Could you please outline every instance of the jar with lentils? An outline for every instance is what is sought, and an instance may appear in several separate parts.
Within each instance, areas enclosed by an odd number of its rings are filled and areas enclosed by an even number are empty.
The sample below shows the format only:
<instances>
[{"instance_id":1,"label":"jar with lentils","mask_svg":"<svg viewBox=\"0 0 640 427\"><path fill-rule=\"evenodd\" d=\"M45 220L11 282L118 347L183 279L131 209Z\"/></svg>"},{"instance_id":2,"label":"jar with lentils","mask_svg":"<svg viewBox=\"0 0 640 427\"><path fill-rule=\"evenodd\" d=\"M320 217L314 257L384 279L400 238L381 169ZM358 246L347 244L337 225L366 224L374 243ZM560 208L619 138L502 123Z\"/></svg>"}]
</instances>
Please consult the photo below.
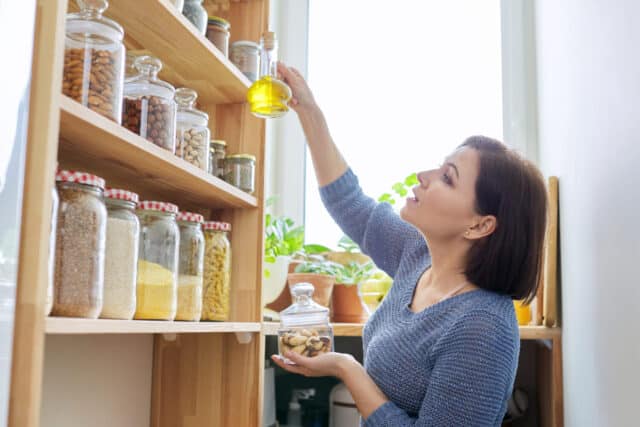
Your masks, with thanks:
<instances>
[{"instance_id":1,"label":"jar with lentils","mask_svg":"<svg viewBox=\"0 0 640 427\"><path fill-rule=\"evenodd\" d=\"M201 224L204 220L202 215L189 212L180 212L177 218L180 234L180 242L178 288L178 306L175 320L194 321L200 321L202 307L202 298L203 276L205 242Z\"/></svg>"},{"instance_id":2,"label":"jar with lentils","mask_svg":"<svg viewBox=\"0 0 640 427\"><path fill-rule=\"evenodd\" d=\"M105 201L108 214L105 259L104 288L104 301L100 318L131 320L136 308L136 282L140 225L135 212L138 201L138 194L120 189L106 189L105 194Z\"/></svg>"},{"instance_id":3,"label":"jar with lentils","mask_svg":"<svg viewBox=\"0 0 640 427\"><path fill-rule=\"evenodd\" d=\"M178 106L177 119L176 146L176 154L188 162L205 171L209 170L209 144L210 132L208 128L209 115L195 108L195 102L197 98L197 94L193 89L185 88L180 88L176 90L175 99Z\"/></svg>"},{"instance_id":4,"label":"jar with lentils","mask_svg":"<svg viewBox=\"0 0 640 427\"><path fill-rule=\"evenodd\" d=\"M107 212L103 199L104 180L97 176L82 172L60 170L56 177L60 203L58 212L54 276L54 301L51 315L55 316L97 318L101 311L103 303L103 290Z\"/></svg>"},{"instance_id":5,"label":"jar with lentils","mask_svg":"<svg viewBox=\"0 0 640 427\"><path fill-rule=\"evenodd\" d=\"M224 180L245 192L253 194L255 190L255 164L256 160L255 156L247 154L237 154L227 156L224 161Z\"/></svg>"},{"instance_id":6,"label":"jar with lentils","mask_svg":"<svg viewBox=\"0 0 640 427\"><path fill-rule=\"evenodd\" d=\"M175 204L153 201L143 201L139 204L137 212L141 225L138 263L136 319L163 320L174 320L177 309L177 289L179 244L180 234L176 219L178 208Z\"/></svg>"},{"instance_id":7,"label":"jar with lentils","mask_svg":"<svg viewBox=\"0 0 640 427\"><path fill-rule=\"evenodd\" d=\"M108 5L107 0L75 0L80 8L80 13L69 14L66 19L65 51L62 90L63 94L104 116L120 124L121 117L125 56L125 48L123 44L124 30L118 23L102 16Z\"/></svg>"},{"instance_id":8,"label":"jar with lentils","mask_svg":"<svg viewBox=\"0 0 640 427\"><path fill-rule=\"evenodd\" d=\"M210 145L209 173L214 176L222 179L224 175L224 160L226 156L226 142L222 140L211 140Z\"/></svg>"},{"instance_id":9,"label":"jar with lentils","mask_svg":"<svg viewBox=\"0 0 640 427\"><path fill-rule=\"evenodd\" d=\"M229 321L230 307L231 263L231 246L227 235L231 228L230 224L223 222L210 221L203 224L205 239L205 249L203 295L203 301L202 320Z\"/></svg>"},{"instance_id":10,"label":"jar with lentils","mask_svg":"<svg viewBox=\"0 0 640 427\"><path fill-rule=\"evenodd\" d=\"M172 153L175 152L176 105L174 99L175 90L172 85L157 78L157 76L162 67L162 63L156 58L149 56L140 56L135 59L134 64L139 74L126 82L124 89L124 95L122 117L122 123L126 128L135 133Z\"/></svg>"}]
</instances>

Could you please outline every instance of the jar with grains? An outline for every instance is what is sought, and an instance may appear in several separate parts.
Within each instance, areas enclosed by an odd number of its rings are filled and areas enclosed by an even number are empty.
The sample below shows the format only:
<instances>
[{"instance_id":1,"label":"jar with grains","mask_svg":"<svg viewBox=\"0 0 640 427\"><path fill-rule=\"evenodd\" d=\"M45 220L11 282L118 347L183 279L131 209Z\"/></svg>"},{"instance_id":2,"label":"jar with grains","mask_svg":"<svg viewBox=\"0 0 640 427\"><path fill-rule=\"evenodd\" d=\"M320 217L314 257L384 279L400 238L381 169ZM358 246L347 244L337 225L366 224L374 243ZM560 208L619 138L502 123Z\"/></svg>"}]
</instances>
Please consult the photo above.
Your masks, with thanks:
<instances>
[{"instance_id":1,"label":"jar with grains","mask_svg":"<svg viewBox=\"0 0 640 427\"><path fill-rule=\"evenodd\" d=\"M220 17L214 16L209 16L208 21L206 36L222 53L226 57L228 57L228 51L230 32L230 23L226 20Z\"/></svg>"},{"instance_id":2,"label":"jar with grains","mask_svg":"<svg viewBox=\"0 0 640 427\"><path fill-rule=\"evenodd\" d=\"M156 58L149 56L139 56L134 60L134 65L139 72L138 76L132 78L125 83L124 94L122 123L124 127L172 153L175 152L176 105L174 99L175 90L172 85L157 78L158 73L162 67L162 63Z\"/></svg>"},{"instance_id":3,"label":"jar with grains","mask_svg":"<svg viewBox=\"0 0 640 427\"><path fill-rule=\"evenodd\" d=\"M59 197L55 185L52 189L52 203L50 223L49 245L48 264L48 277L46 301L45 311L45 315L50 315L53 306L54 290L54 275L55 259L56 237L56 230L57 216L59 201Z\"/></svg>"},{"instance_id":4,"label":"jar with grains","mask_svg":"<svg viewBox=\"0 0 640 427\"><path fill-rule=\"evenodd\" d=\"M210 143L209 172L212 175L222 179L224 175L224 161L226 154L226 142L222 140L211 140Z\"/></svg>"},{"instance_id":5,"label":"jar with grains","mask_svg":"<svg viewBox=\"0 0 640 427\"><path fill-rule=\"evenodd\" d=\"M201 224L205 221L202 215L189 212L180 212L177 218L180 231L180 243L178 289L178 306L175 320L194 321L200 321L202 309L202 299L203 277L205 242Z\"/></svg>"},{"instance_id":6,"label":"jar with grains","mask_svg":"<svg viewBox=\"0 0 640 427\"><path fill-rule=\"evenodd\" d=\"M105 259L104 288L104 301L100 318L131 320L136 308L136 282L140 225L135 212L138 201L138 194L118 189L107 189L105 193L105 201L108 214Z\"/></svg>"},{"instance_id":7,"label":"jar with grains","mask_svg":"<svg viewBox=\"0 0 640 427\"><path fill-rule=\"evenodd\" d=\"M65 51L62 90L63 94L104 116L120 124L121 117L125 56L125 48L123 42L124 30L117 22L101 16L108 6L107 0L75 0L80 8L80 13L69 14L66 19Z\"/></svg>"},{"instance_id":8,"label":"jar with grains","mask_svg":"<svg viewBox=\"0 0 640 427\"><path fill-rule=\"evenodd\" d=\"M230 307L231 265L231 247L227 234L231 229L231 225L227 223L223 222L208 221L203 224L205 239L205 248L204 271L202 320L229 321Z\"/></svg>"},{"instance_id":9,"label":"jar with grains","mask_svg":"<svg viewBox=\"0 0 640 427\"><path fill-rule=\"evenodd\" d=\"M184 4L182 12L185 17L194 25L199 33L204 36L206 32L207 26L207 13L206 9L202 6L203 0L184 0Z\"/></svg>"},{"instance_id":10,"label":"jar with grains","mask_svg":"<svg viewBox=\"0 0 640 427\"><path fill-rule=\"evenodd\" d=\"M251 41L237 41L231 44L229 55L231 61L251 82L255 82L258 78L260 70L260 57L261 53L259 44Z\"/></svg>"},{"instance_id":11,"label":"jar with grains","mask_svg":"<svg viewBox=\"0 0 640 427\"><path fill-rule=\"evenodd\" d=\"M208 128L209 115L196 109L194 105L197 98L197 94L193 89L185 88L176 89L175 98L178 107L177 118L176 147L176 155L197 167L207 172L209 168L209 144L210 132Z\"/></svg>"},{"instance_id":12,"label":"jar with grains","mask_svg":"<svg viewBox=\"0 0 640 427\"><path fill-rule=\"evenodd\" d=\"M143 201L139 204L137 212L141 225L138 264L137 287L137 302L135 319L174 320L177 309L177 287L179 244L180 232L175 219L179 209L175 204L153 201Z\"/></svg>"},{"instance_id":13,"label":"jar with grains","mask_svg":"<svg viewBox=\"0 0 640 427\"><path fill-rule=\"evenodd\" d=\"M252 195L255 190L255 156L246 154L227 155L224 161L224 180L229 183Z\"/></svg>"},{"instance_id":14,"label":"jar with grains","mask_svg":"<svg viewBox=\"0 0 640 427\"><path fill-rule=\"evenodd\" d=\"M55 316L97 318L102 310L107 211L103 199L104 179L87 173L61 170L56 177L60 202L58 213L55 253L54 284L54 301L51 315Z\"/></svg>"}]
</instances>

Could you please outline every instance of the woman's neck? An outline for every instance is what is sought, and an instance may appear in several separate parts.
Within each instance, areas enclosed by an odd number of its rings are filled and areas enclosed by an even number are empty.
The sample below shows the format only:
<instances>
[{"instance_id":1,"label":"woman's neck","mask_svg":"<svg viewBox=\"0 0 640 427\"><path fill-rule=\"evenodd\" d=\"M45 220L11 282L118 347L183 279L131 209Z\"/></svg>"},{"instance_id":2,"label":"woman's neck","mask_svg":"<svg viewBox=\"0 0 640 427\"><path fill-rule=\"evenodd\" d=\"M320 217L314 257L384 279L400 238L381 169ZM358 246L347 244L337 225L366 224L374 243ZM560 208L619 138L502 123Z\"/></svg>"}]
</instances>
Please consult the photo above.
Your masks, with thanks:
<instances>
[{"instance_id":1,"label":"woman's neck","mask_svg":"<svg viewBox=\"0 0 640 427\"><path fill-rule=\"evenodd\" d=\"M466 255L468 248L461 245L437 245L431 244L429 247L431 258L431 267L423 276L420 281L420 286L424 289L429 289L438 293L446 293L450 290L459 286L467 281L465 274L465 267ZM465 289L475 288L475 285L469 283Z\"/></svg>"}]
</instances>

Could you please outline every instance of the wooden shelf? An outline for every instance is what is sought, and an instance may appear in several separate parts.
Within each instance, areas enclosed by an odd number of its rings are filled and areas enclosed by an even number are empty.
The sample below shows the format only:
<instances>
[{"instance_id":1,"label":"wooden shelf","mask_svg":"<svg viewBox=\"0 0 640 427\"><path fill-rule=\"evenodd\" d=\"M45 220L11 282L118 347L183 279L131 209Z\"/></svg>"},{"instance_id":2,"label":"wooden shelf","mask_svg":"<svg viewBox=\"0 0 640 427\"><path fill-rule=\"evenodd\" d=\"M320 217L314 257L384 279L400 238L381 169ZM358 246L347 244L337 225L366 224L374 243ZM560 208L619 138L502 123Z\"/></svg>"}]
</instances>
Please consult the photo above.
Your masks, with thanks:
<instances>
[{"instance_id":1,"label":"wooden shelf","mask_svg":"<svg viewBox=\"0 0 640 427\"><path fill-rule=\"evenodd\" d=\"M260 332L261 328L260 323L242 322L192 322L168 321L122 320L94 319L86 319L55 317L47 317L45 331L49 334L135 334L180 333L223 333L246 332Z\"/></svg>"},{"instance_id":2,"label":"wooden shelf","mask_svg":"<svg viewBox=\"0 0 640 427\"><path fill-rule=\"evenodd\" d=\"M64 159L80 165L92 172L106 177L108 186L135 183L136 189L142 189L151 194L161 194L167 200L179 202L183 200L202 207L229 208L255 208L258 204L256 198L196 167L65 96L60 96L60 140L59 149ZM110 176L118 176L118 183L109 183Z\"/></svg>"},{"instance_id":3,"label":"wooden shelf","mask_svg":"<svg viewBox=\"0 0 640 427\"><path fill-rule=\"evenodd\" d=\"M561 329L557 327L552 328L541 326L520 326L520 338L523 340L528 340L551 339L561 336ZM346 323L333 323L332 325L334 333L334 336L361 336L364 324ZM264 322L263 325L262 330L265 335L276 335L280 324L276 322Z\"/></svg>"}]
</instances>

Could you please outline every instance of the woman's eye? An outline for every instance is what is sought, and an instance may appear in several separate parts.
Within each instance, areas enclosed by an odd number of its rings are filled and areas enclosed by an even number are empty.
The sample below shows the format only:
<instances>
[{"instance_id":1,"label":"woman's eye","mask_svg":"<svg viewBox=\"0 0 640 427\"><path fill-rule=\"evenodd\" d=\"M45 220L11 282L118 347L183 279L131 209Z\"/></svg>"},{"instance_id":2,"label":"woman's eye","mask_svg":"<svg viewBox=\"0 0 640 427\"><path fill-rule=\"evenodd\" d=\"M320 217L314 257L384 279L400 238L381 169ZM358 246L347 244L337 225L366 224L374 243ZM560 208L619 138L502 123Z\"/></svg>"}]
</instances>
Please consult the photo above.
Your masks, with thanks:
<instances>
[{"instance_id":1,"label":"woman's eye","mask_svg":"<svg viewBox=\"0 0 640 427\"><path fill-rule=\"evenodd\" d=\"M452 181L448 174L447 173L443 173L442 178L444 182L448 185L452 185Z\"/></svg>"}]
</instances>

